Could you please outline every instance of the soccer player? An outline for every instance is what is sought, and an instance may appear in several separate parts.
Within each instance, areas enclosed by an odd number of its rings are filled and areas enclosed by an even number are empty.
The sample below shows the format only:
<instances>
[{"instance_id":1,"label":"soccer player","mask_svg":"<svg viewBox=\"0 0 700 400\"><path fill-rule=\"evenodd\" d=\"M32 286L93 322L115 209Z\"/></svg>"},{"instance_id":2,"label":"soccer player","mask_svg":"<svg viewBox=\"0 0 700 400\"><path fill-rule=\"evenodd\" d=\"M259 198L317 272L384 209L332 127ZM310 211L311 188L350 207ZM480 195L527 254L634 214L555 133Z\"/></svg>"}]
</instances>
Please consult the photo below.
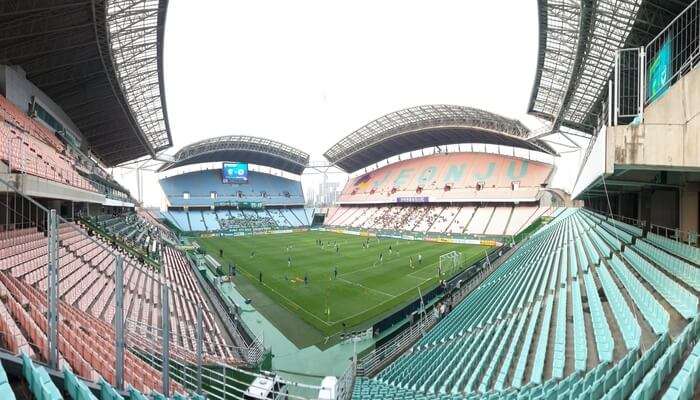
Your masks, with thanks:
<instances>
[{"instance_id":1,"label":"soccer player","mask_svg":"<svg viewBox=\"0 0 700 400\"><path fill-rule=\"evenodd\" d=\"M420 266L422 263L422 256L420 253L418 256L418 262Z\"/></svg>"},{"instance_id":2,"label":"soccer player","mask_svg":"<svg viewBox=\"0 0 700 400\"><path fill-rule=\"evenodd\" d=\"M392 247L393 246L389 245L389 253L392 254Z\"/></svg>"},{"instance_id":3,"label":"soccer player","mask_svg":"<svg viewBox=\"0 0 700 400\"><path fill-rule=\"evenodd\" d=\"M337 266L335 266L334 271L334 278L337 278L338 272Z\"/></svg>"},{"instance_id":4,"label":"soccer player","mask_svg":"<svg viewBox=\"0 0 700 400\"><path fill-rule=\"evenodd\" d=\"M336 252L338 255L339 251L339 245L336 244Z\"/></svg>"},{"instance_id":5,"label":"soccer player","mask_svg":"<svg viewBox=\"0 0 700 400\"><path fill-rule=\"evenodd\" d=\"M259 275L259 282L261 283L263 282L262 273L260 270Z\"/></svg>"},{"instance_id":6,"label":"soccer player","mask_svg":"<svg viewBox=\"0 0 700 400\"><path fill-rule=\"evenodd\" d=\"M223 256L223 249L219 249L220 258L224 257Z\"/></svg>"},{"instance_id":7,"label":"soccer player","mask_svg":"<svg viewBox=\"0 0 700 400\"><path fill-rule=\"evenodd\" d=\"M409 264L411 269L415 268L413 266L413 259L411 255L409 258Z\"/></svg>"},{"instance_id":8,"label":"soccer player","mask_svg":"<svg viewBox=\"0 0 700 400\"><path fill-rule=\"evenodd\" d=\"M308 283L308 274L305 274L304 279L304 284L307 285Z\"/></svg>"},{"instance_id":9,"label":"soccer player","mask_svg":"<svg viewBox=\"0 0 700 400\"><path fill-rule=\"evenodd\" d=\"M379 257L379 262L381 263L383 260L383 253L380 252Z\"/></svg>"},{"instance_id":10,"label":"soccer player","mask_svg":"<svg viewBox=\"0 0 700 400\"><path fill-rule=\"evenodd\" d=\"M288 257L288 267L291 267L291 257Z\"/></svg>"}]
</instances>

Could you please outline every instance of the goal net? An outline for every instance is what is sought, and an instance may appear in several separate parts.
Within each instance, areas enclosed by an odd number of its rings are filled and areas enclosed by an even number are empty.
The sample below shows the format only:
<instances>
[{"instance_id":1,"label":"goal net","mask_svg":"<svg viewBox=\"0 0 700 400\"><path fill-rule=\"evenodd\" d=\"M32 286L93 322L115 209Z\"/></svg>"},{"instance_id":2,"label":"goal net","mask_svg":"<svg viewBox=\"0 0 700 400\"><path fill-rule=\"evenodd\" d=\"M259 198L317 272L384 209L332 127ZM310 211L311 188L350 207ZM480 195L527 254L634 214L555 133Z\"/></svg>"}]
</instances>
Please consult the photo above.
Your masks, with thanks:
<instances>
[{"instance_id":1,"label":"goal net","mask_svg":"<svg viewBox=\"0 0 700 400\"><path fill-rule=\"evenodd\" d=\"M439 278L452 275L458 271L461 266L462 253L456 251L452 251L439 256L438 272Z\"/></svg>"}]
</instances>

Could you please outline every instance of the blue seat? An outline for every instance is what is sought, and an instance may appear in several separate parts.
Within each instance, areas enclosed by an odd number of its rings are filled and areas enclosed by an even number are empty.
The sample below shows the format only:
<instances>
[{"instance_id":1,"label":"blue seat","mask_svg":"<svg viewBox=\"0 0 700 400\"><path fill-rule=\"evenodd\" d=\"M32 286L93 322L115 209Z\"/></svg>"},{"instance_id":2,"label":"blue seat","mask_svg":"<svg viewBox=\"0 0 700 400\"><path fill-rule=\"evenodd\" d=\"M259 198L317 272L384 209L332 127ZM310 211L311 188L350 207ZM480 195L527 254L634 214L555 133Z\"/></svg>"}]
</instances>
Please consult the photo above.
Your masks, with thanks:
<instances>
[{"instance_id":1,"label":"blue seat","mask_svg":"<svg viewBox=\"0 0 700 400\"><path fill-rule=\"evenodd\" d=\"M698 298L693 294L676 282L658 270L650 263L632 249L626 248L623 255L641 276L646 280L686 319L690 319L696 316L698 312Z\"/></svg>"},{"instance_id":2,"label":"blue seat","mask_svg":"<svg viewBox=\"0 0 700 400\"><path fill-rule=\"evenodd\" d=\"M631 311L606 267L605 263L601 263L597 270L598 276L607 298L608 298L614 316L620 329L627 348L629 350L638 349L641 336L641 329L634 315Z\"/></svg>"},{"instance_id":3,"label":"blue seat","mask_svg":"<svg viewBox=\"0 0 700 400\"><path fill-rule=\"evenodd\" d=\"M67 368L64 368L64 386L65 390L68 394L72 400L98 400L91 392L83 382L79 380L75 374ZM103 398L100 400L108 400Z\"/></svg>"},{"instance_id":4,"label":"blue seat","mask_svg":"<svg viewBox=\"0 0 700 400\"><path fill-rule=\"evenodd\" d=\"M8 377L6 372L4 368L0 362L0 399L15 400L16 398L9 383Z\"/></svg>"},{"instance_id":5,"label":"blue seat","mask_svg":"<svg viewBox=\"0 0 700 400\"><path fill-rule=\"evenodd\" d=\"M647 239L656 245L676 255L696 264L700 264L700 248L699 248L671 239L649 232L647 235Z\"/></svg>"},{"instance_id":6,"label":"blue seat","mask_svg":"<svg viewBox=\"0 0 700 400\"><path fill-rule=\"evenodd\" d=\"M634 276L617 255L613 255L610 262L611 267L625 287L630 296L633 300L644 317L648 321L655 333L659 335L668 331L669 316L667 311L658 302L654 297L638 279Z\"/></svg>"},{"instance_id":7,"label":"blue seat","mask_svg":"<svg viewBox=\"0 0 700 400\"><path fill-rule=\"evenodd\" d=\"M60 392L51 379L46 371L43 367L36 367L30 358L23 351L21 355L23 364L22 370L23 376L28 383L31 392L37 400L56 400L63 399Z\"/></svg>"}]
</instances>

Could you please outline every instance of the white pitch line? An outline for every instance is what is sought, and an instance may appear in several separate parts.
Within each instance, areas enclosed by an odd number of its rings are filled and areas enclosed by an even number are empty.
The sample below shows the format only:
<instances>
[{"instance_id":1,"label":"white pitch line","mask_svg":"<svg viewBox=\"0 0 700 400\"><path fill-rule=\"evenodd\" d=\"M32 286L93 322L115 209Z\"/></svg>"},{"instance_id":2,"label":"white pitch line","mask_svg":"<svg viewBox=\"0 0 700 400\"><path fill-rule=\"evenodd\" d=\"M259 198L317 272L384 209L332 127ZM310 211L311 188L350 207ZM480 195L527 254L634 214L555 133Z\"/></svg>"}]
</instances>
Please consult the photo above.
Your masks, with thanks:
<instances>
[{"instance_id":1,"label":"white pitch line","mask_svg":"<svg viewBox=\"0 0 700 400\"><path fill-rule=\"evenodd\" d=\"M351 285L358 286L363 288L383 295L388 296L392 298L395 297L395 296L386 292L376 289L365 286L359 283L353 282L339 277L338 280L345 282Z\"/></svg>"},{"instance_id":2,"label":"white pitch line","mask_svg":"<svg viewBox=\"0 0 700 400\"><path fill-rule=\"evenodd\" d=\"M394 299L392 298L378 304L366 310L357 313L339 320L335 320L330 322L332 324L336 324L340 322L342 322L355 317L359 315L364 314ZM417 286L410 288L399 294L393 297L395 298L400 296L410 291L416 290L416 289L424 283L430 281L431 277L427 279L423 280L423 282Z\"/></svg>"}]
</instances>

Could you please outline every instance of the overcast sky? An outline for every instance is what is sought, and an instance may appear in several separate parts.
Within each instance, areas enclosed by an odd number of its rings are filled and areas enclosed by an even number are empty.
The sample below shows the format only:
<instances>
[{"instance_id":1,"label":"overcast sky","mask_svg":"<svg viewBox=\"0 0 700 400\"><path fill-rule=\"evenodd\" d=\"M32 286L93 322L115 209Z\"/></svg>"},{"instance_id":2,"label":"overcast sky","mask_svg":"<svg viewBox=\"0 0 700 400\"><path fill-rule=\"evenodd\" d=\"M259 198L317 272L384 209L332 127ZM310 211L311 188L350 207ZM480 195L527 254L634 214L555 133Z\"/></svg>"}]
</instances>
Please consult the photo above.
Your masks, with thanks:
<instances>
[{"instance_id":1,"label":"overcast sky","mask_svg":"<svg viewBox=\"0 0 700 400\"><path fill-rule=\"evenodd\" d=\"M310 153L313 160L321 160L325 150L349 133L383 114L416 105L438 103L472 106L521 120L534 130L540 124L526 113L536 67L538 24L535 1L514 0L350 1L258 1L170 0L167 16L164 59L166 96L174 147L173 151L198 140L228 134L247 134L275 139ZM159 204L160 191L149 190L154 180L148 180L145 201L151 205Z\"/></svg>"}]
</instances>

